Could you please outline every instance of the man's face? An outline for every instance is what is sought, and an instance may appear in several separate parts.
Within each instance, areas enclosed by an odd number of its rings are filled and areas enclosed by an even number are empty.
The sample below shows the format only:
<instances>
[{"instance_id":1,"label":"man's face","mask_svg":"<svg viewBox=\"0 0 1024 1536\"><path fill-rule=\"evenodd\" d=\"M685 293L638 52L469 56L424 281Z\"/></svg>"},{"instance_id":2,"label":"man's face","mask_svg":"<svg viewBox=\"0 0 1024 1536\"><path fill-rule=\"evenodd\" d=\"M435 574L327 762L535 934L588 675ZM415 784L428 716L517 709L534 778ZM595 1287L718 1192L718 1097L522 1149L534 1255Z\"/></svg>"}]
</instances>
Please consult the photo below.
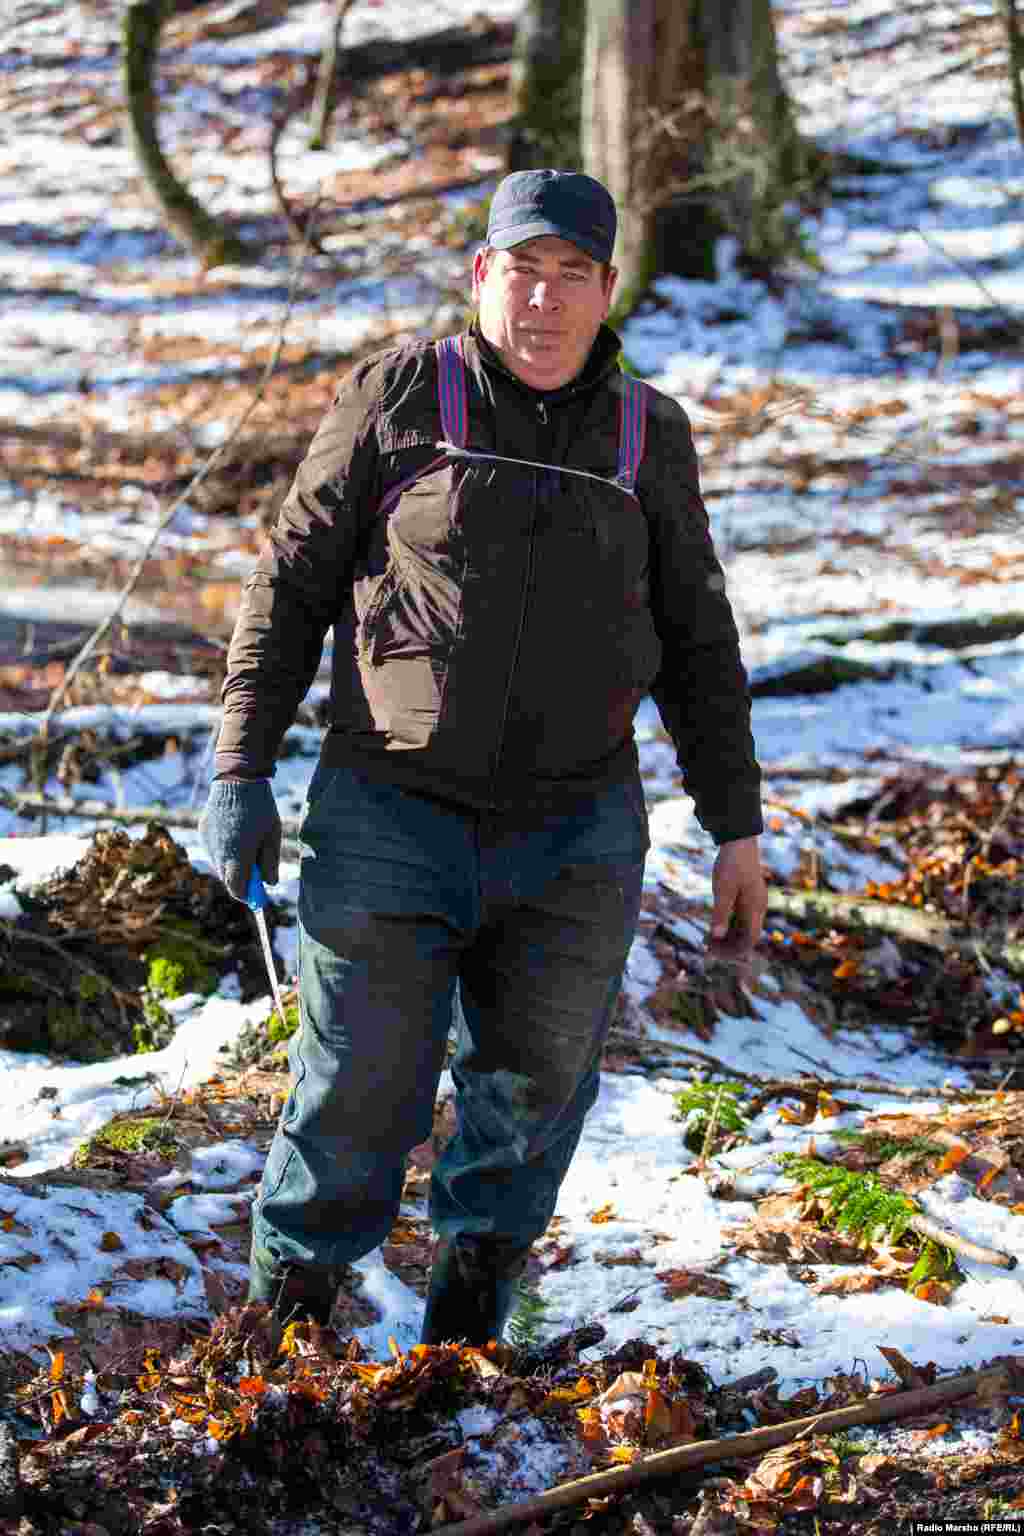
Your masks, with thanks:
<instances>
[{"instance_id":1,"label":"man's face","mask_svg":"<svg viewBox=\"0 0 1024 1536\"><path fill-rule=\"evenodd\" d=\"M616 275L615 268L605 268L567 240L545 235L503 251L487 248L477 253L473 273L473 296L477 304L482 334L501 356L506 366L527 385L538 390L555 390L575 378L584 365L602 322L608 316Z\"/></svg>"}]
</instances>

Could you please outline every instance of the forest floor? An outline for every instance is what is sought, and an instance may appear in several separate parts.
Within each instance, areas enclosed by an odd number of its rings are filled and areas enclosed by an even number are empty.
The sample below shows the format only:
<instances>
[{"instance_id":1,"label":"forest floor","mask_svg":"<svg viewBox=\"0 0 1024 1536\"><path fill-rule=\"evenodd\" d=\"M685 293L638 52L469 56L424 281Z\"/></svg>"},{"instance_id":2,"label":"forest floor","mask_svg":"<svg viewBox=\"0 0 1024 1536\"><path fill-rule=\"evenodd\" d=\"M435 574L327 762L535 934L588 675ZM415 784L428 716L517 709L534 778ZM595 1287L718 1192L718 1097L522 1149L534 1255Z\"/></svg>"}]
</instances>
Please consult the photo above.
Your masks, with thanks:
<instances>
[{"instance_id":1,"label":"forest floor","mask_svg":"<svg viewBox=\"0 0 1024 1536\"><path fill-rule=\"evenodd\" d=\"M340 1297L332 1332L271 1337L266 1318L240 1306L252 1193L288 1082L251 928L200 866L194 829L239 586L344 369L395 338L454 329L468 316L466 267L513 121L508 56L514 7L468 21L489 59L457 70L395 69L351 88L337 104L331 155L310 156L301 140L326 10L283 3L200 6L167 29L168 138L180 165L264 250L254 269L194 270L149 211L120 142L114 0L69 8L17 6L0 80L9 172L27 191L3 225L4 280L12 305L0 382L0 809L0 1007L4 1068L50 1087L78 1052L118 1061L130 1098L84 1135L74 1157L50 1154L26 1109L0 1145L0 1318L32 1287L65 1286L45 1347L8 1322L0 1365L0 1534L19 1536L173 1536L202 1531L308 1536L425 1531L660 1452L952 1382L966 1367L989 1370L974 1389L880 1425L817 1431L523 1520L522 1529L666 1536L752 1531L885 1536L924 1519L1014 1521L1024 1514L1024 1297L1015 1274L1024 1201L1024 1098L1018 1076L1024 1020L1024 775L1019 758L1024 582L1019 314L997 284L1015 265L1003 249L974 264L988 297L914 288L902 219L919 152L932 202L999 148L985 111L903 125L893 176L849 189L845 217L891 219L872 234L877 296L840 291L838 236L821 216L830 290L747 283L726 265L708 285L662 280L625 330L629 358L692 409L707 496L745 639L766 786L769 928L749 984L706 965L707 857L659 721L644 717L640 747L655 842L634 966L603 1065L611 1094L702 1076L669 1181L727 1219L717 1258L680 1259L657 1216L626 1224L603 1185L537 1247L510 1348L374 1351L359 1342L387 1310L357 1273ZM178 932L247 1016L216 1069L184 1087L147 1081L148 1052L184 1014L174 996L154 999L151 954ZM905 38L869 16L839 38L822 6L780 8L787 72L799 92L817 71L844 87L865 61L903 70ZM442 1097L433 1138L411 1155L401 1221L381 1253L388 1275L422 1297L432 1246L424 1189L453 1117ZM322 676L289 737L276 787L291 837L325 714ZM795 1317L831 1299L850 1363L813 1374L804 1350L796 1389L776 1362L799 1351ZM1000 66L995 19L979 14L946 63L969 95ZM794 1307L727 1370L726 1323L787 1283ZM907 1200L941 1227L938 1240L850 1216L857 1189ZM669 1329L633 1293L655 1285L665 1308L717 1308L713 1349ZM93 1221L111 1267L83 1287L67 1274L70 1227ZM466 6L355 8L364 26L464 24ZM82 174L81 207L42 224L47 178L65 181ZM288 1003L294 882L271 911ZM944 59L942 8L925 6L914 57ZM805 1159L789 1179L762 1182L759 1139ZM22 871L64 829L84 841L32 883ZM75 1092L33 1090L33 1112L72 1124ZM575 1291L591 1334L553 1324L561 1285ZM78 651L116 599L119 614L85 666ZM266 190L267 142L276 142L286 208ZM296 267L288 219L320 246ZM195 1305L149 1308L160 1287ZM193 476L223 440L225 452L198 486ZM887 1363L854 1358L868 1338Z\"/></svg>"}]
</instances>

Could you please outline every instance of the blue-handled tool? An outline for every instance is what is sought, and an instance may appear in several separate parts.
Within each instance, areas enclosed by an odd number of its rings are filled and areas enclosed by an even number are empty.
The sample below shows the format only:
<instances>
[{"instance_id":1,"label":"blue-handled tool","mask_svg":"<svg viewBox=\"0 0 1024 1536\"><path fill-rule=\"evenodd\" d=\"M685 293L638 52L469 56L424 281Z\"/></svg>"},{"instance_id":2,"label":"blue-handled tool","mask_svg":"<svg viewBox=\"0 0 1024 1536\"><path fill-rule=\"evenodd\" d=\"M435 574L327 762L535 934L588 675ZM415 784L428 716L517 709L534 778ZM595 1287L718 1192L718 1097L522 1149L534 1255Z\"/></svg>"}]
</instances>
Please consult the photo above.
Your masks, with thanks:
<instances>
[{"instance_id":1,"label":"blue-handled tool","mask_svg":"<svg viewBox=\"0 0 1024 1536\"><path fill-rule=\"evenodd\" d=\"M276 971L265 912L266 894L259 865L254 864L251 872L246 894L246 901L254 915L259 935L266 967L272 990L275 1004L282 1026L286 1028L285 1013Z\"/></svg>"}]
</instances>

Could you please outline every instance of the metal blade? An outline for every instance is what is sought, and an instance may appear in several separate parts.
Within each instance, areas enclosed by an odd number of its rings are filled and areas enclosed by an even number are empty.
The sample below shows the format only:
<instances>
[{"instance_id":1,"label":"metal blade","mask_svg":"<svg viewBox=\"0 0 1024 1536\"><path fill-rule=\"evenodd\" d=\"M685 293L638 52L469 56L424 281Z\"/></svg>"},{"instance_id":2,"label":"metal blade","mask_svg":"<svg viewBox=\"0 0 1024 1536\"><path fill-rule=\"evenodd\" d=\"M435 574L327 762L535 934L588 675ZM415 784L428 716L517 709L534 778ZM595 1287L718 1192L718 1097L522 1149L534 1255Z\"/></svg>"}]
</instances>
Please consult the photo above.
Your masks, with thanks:
<instances>
[{"instance_id":1,"label":"metal blade","mask_svg":"<svg viewBox=\"0 0 1024 1536\"><path fill-rule=\"evenodd\" d=\"M275 1004L283 1028L287 1029L284 1007L279 986L265 913L266 895L259 864L254 864L251 870L246 897L246 901L254 915L259 935L266 968L271 986Z\"/></svg>"},{"instance_id":2,"label":"metal blade","mask_svg":"<svg viewBox=\"0 0 1024 1536\"><path fill-rule=\"evenodd\" d=\"M253 909L269 980L271 984L275 1005L283 1027L286 1027L285 1012L275 966L265 914L262 908Z\"/></svg>"}]
</instances>

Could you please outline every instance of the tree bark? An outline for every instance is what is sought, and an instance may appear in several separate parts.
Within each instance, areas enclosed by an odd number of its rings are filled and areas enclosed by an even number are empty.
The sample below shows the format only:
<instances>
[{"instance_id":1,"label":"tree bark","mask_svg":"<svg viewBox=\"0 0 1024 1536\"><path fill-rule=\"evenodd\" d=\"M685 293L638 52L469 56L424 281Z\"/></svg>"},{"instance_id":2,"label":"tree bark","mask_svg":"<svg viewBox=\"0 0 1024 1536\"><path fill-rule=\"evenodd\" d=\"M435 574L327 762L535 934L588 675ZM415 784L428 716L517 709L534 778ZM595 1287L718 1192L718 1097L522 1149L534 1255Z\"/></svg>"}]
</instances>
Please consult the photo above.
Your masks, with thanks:
<instances>
[{"instance_id":1,"label":"tree bark","mask_svg":"<svg viewBox=\"0 0 1024 1536\"><path fill-rule=\"evenodd\" d=\"M510 172L540 166L577 169L582 167L580 136L581 104L581 61L585 0L527 0L517 27L513 75L517 120L507 159Z\"/></svg>"},{"instance_id":2,"label":"tree bark","mask_svg":"<svg viewBox=\"0 0 1024 1536\"><path fill-rule=\"evenodd\" d=\"M715 237L732 233L749 263L766 268L793 243L785 209L805 171L803 150L780 78L770 0L735 0L730 6L703 0L588 0L583 49L581 141L584 167L608 185L620 209L620 239L615 260L620 270L620 304L627 308L656 270L708 276Z\"/></svg>"},{"instance_id":3,"label":"tree bark","mask_svg":"<svg viewBox=\"0 0 1024 1536\"><path fill-rule=\"evenodd\" d=\"M125 12L122 30L122 76L130 141L144 182L162 210L169 231L196 253L205 271L222 264L243 264L252 259L252 254L240 239L200 205L176 176L161 150L157 130L158 107L154 79L161 28L173 8L173 0L131 0Z\"/></svg>"},{"instance_id":4,"label":"tree bark","mask_svg":"<svg viewBox=\"0 0 1024 1536\"><path fill-rule=\"evenodd\" d=\"M659 4L666 0L588 0L583 45L581 101L581 140L584 168L610 190L620 214L614 261L619 273L619 308L629 309L652 277L654 225L651 176L647 161L635 152L636 130L653 91L655 21Z\"/></svg>"},{"instance_id":5,"label":"tree bark","mask_svg":"<svg viewBox=\"0 0 1024 1536\"><path fill-rule=\"evenodd\" d=\"M786 246L783 208L800 173L800 149L789 105L781 83L770 0L735 0L727 7L700 0L699 23L705 61L705 82L710 128L705 145L705 164L712 188L712 202L722 226L737 237L746 256L767 264Z\"/></svg>"},{"instance_id":6,"label":"tree bark","mask_svg":"<svg viewBox=\"0 0 1024 1536\"><path fill-rule=\"evenodd\" d=\"M337 0L335 14L320 62L311 117L312 121L308 148L312 151L324 151L333 105L334 83L344 21L355 0Z\"/></svg>"},{"instance_id":7,"label":"tree bark","mask_svg":"<svg viewBox=\"0 0 1024 1536\"><path fill-rule=\"evenodd\" d=\"M1024 145L1024 65L1024 42L1021 37L1015 0L1001 0L1007 37L1009 70L1011 83L1011 91L1016 125L1019 141Z\"/></svg>"}]
</instances>

